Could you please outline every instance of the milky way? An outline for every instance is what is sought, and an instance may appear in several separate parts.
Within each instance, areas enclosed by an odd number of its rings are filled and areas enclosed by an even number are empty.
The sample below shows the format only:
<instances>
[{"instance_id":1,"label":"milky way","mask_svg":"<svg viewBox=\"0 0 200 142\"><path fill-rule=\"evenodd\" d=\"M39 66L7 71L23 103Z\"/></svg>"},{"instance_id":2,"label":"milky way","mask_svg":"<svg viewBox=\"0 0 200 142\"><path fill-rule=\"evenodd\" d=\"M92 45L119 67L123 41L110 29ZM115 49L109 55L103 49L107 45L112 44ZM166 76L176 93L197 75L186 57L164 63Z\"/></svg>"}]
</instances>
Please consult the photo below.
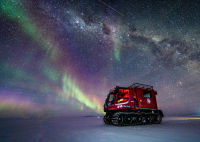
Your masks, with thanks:
<instances>
[{"instance_id":1,"label":"milky way","mask_svg":"<svg viewBox=\"0 0 200 142\"><path fill-rule=\"evenodd\" d=\"M151 85L158 91L157 100L159 109L162 109L165 114L170 115L200 114L200 31L200 1L189 2L185 1L136 1L104 0L100 1L96 0L75 1L71 0L63 1L56 0L52 1L46 0L31 1L13 0L2 0L0 3L0 107L0 117L18 117L73 116L96 115L103 115L103 106L107 93L116 86L129 86L135 82Z\"/></svg>"}]
</instances>

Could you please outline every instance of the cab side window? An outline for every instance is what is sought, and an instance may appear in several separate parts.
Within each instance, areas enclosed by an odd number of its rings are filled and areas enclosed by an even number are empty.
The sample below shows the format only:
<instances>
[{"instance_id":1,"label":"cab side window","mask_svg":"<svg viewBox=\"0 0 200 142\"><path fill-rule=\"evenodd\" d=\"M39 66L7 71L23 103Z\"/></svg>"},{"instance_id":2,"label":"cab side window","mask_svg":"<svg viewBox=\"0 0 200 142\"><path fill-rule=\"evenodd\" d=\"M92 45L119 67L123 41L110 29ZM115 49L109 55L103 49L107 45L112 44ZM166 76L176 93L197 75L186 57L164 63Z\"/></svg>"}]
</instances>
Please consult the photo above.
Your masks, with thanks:
<instances>
[{"instance_id":1,"label":"cab side window","mask_svg":"<svg viewBox=\"0 0 200 142\"><path fill-rule=\"evenodd\" d=\"M146 98L152 98L151 91L149 91L143 90L143 97Z\"/></svg>"},{"instance_id":2,"label":"cab side window","mask_svg":"<svg viewBox=\"0 0 200 142\"><path fill-rule=\"evenodd\" d=\"M119 89L118 95L117 98L117 103L121 103L125 102L129 100L129 89Z\"/></svg>"}]
</instances>

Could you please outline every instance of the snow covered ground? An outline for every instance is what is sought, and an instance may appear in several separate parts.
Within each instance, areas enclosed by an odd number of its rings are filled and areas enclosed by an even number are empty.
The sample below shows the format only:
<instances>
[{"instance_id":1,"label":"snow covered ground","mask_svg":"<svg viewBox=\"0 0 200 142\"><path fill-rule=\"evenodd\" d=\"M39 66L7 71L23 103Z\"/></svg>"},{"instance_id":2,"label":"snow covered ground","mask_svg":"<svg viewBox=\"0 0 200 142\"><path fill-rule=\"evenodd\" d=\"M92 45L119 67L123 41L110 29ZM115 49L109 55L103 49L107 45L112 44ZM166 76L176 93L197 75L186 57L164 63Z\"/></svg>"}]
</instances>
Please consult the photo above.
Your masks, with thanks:
<instances>
[{"instance_id":1,"label":"snow covered ground","mask_svg":"<svg viewBox=\"0 0 200 142\"><path fill-rule=\"evenodd\" d=\"M12 118L6 119L0 119L0 142L38 142L42 141L53 142L116 142L121 142L125 141L127 142L131 141L140 142L179 142L200 141L200 117L164 117L161 124L146 125L128 126L124 127L120 127L109 125L105 125L102 120L102 117L78 117L76 118L57 118L41 120L37 119L16 119Z\"/></svg>"}]
</instances>

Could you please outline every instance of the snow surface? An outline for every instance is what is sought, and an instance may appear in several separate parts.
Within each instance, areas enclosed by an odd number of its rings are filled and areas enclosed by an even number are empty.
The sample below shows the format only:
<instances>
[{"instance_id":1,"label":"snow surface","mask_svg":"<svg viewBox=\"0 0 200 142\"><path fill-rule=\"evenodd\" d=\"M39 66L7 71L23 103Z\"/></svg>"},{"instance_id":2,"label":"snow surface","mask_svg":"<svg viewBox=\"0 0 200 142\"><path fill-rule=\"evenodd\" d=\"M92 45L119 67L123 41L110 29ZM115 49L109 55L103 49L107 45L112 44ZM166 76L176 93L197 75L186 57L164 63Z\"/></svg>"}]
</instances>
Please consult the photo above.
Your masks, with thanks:
<instances>
[{"instance_id":1,"label":"snow surface","mask_svg":"<svg viewBox=\"0 0 200 142\"><path fill-rule=\"evenodd\" d=\"M145 125L129 126L123 127L119 127L111 125L105 125L102 120L102 117L79 117L75 118L61 118L45 119L41 120L37 119L28 119L0 118L0 142L11 142L9 141L18 142L40 142L44 141L51 142L121 142L125 141L127 142L131 141L140 142L179 142L200 141L200 117L164 117L162 124Z\"/></svg>"}]
</instances>

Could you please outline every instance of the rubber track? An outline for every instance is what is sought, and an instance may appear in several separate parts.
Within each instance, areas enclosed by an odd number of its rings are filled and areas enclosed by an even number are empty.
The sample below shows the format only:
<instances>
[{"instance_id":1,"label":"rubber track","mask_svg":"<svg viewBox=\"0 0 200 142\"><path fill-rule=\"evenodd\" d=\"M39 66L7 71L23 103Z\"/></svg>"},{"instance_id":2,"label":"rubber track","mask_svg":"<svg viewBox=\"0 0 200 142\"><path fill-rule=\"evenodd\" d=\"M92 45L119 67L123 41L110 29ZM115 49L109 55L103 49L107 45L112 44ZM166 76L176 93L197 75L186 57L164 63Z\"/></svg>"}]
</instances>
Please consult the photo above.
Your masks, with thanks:
<instances>
[{"instance_id":1,"label":"rubber track","mask_svg":"<svg viewBox=\"0 0 200 142\"><path fill-rule=\"evenodd\" d=\"M139 116L143 116L141 117L149 115L153 116L160 115L157 113L152 113L154 114L150 113L142 113L128 112L117 112L113 114L111 118L111 122L110 122L106 120L106 116L104 116L104 122L107 124L111 124L117 126L128 126L143 125L150 125L154 123L156 124L158 123L152 122L153 120L149 123L145 123L141 122L141 124L139 123L138 125L137 122L132 123L128 124L123 124L125 123L119 124L118 122L118 118L120 115L124 115Z\"/></svg>"}]
</instances>

